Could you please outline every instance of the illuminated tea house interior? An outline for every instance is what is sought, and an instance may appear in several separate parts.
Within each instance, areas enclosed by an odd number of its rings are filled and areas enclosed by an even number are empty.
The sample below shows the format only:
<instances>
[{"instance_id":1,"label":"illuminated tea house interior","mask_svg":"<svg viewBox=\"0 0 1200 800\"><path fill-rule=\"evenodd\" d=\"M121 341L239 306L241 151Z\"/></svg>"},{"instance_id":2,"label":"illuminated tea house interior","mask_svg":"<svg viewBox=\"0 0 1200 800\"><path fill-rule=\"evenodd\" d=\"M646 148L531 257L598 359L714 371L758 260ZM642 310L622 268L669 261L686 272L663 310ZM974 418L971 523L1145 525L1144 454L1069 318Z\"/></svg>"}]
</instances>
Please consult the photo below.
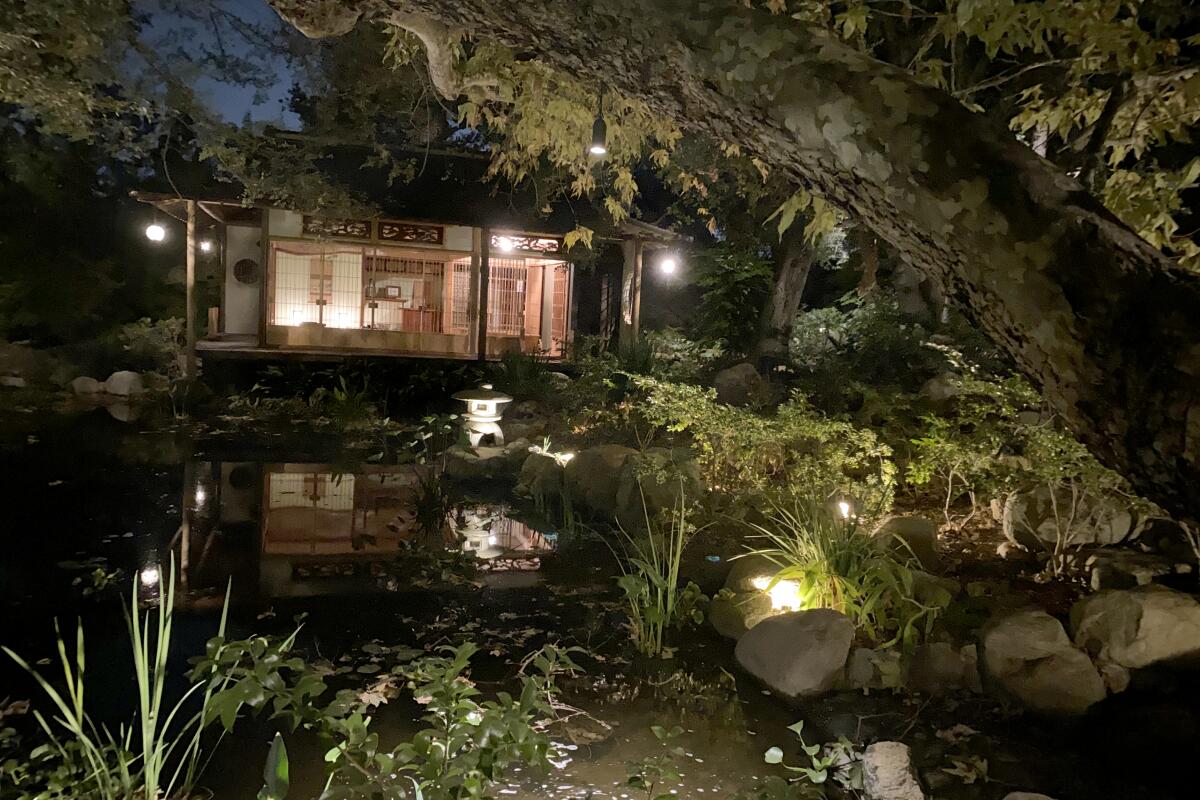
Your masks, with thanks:
<instances>
[{"instance_id":1,"label":"illuminated tea house interior","mask_svg":"<svg viewBox=\"0 0 1200 800\"><path fill-rule=\"evenodd\" d=\"M563 358L579 324L577 307L582 296L590 314L582 329L611 337L635 336L639 325L642 252L672 238L670 233L643 223L628 223L614 236L600 243L616 255L607 269L592 270L583 286L566 252L563 234L439 222L382 218L333 219L277 208L243 206L236 202L139 193L134 197L155 207L160 215L185 223L169 228L163 246L183 244L188 259L189 337L198 356L314 356L379 355L494 360L510 352L537 354L551 361ZM199 310L195 296L198 267L220 284L216 305Z\"/></svg>"}]
</instances>

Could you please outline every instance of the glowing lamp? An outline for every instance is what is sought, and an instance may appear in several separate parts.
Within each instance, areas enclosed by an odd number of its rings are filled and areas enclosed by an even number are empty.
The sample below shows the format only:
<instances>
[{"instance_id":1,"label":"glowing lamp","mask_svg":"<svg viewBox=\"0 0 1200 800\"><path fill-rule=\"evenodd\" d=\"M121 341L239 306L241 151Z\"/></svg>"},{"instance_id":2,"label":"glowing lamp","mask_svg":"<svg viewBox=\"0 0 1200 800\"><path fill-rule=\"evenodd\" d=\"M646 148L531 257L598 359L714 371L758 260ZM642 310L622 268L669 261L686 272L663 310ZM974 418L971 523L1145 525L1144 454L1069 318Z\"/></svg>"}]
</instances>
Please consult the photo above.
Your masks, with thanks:
<instances>
[{"instance_id":1,"label":"glowing lamp","mask_svg":"<svg viewBox=\"0 0 1200 800\"><path fill-rule=\"evenodd\" d=\"M503 252L512 252L515 248L515 244L511 238L507 237L497 237L497 247Z\"/></svg>"},{"instance_id":2,"label":"glowing lamp","mask_svg":"<svg viewBox=\"0 0 1200 800\"><path fill-rule=\"evenodd\" d=\"M602 156L607 154L606 136L606 124L602 116L598 116L593 123L592 140L589 149L589 153L596 156Z\"/></svg>"},{"instance_id":3,"label":"glowing lamp","mask_svg":"<svg viewBox=\"0 0 1200 800\"><path fill-rule=\"evenodd\" d=\"M140 571L139 575L139 579L142 586L148 588L152 588L158 585L160 580L160 574L157 566L147 566Z\"/></svg>"},{"instance_id":4,"label":"glowing lamp","mask_svg":"<svg viewBox=\"0 0 1200 800\"><path fill-rule=\"evenodd\" d=\"M799 583L792 580L778 580L772 587L770 576L761 576L753 579L752 584L755 588L768 594L771 600L773 610L797 611L801 609L803 605Z\"/></svg>"},{"instance_id":5,"label":"glowing lamp","mask_svg":"<svg viewBox=\"0 0 1200 800\"><path fill-rule=\"evenodd\" d=\"M852 511L850 502L843 500L837 502L838 514L844 519L849 519Z\"/></svg>"},{"instance_id":6,"label":"glowing lamp","mask_svg":"<svg viewBox=\"0 0 1200 800\"><path fill-rule=\"evenodd\" d=\"M195 501L198 506L204 503L206 499L206 490L202 487L197 487L195 493Z\"/></svg>"},{"instance_id":7,"label":"glowing lamp","mask_svg":"<svg viewBox=\"0 0 1200 800\"><path fill-rule=\"evenodd\" d=\"M213 247L213 241L206 239L199 241L199 247L200 251L204 253L208 253L212 251Z\"/></svg>"},{"instance_id":8,"label":"glowing lamp","mask_svg":"<svg viewBox=\"0 0 1200 800\"><path fill-rule=\"evenodd\" d=\"M665 275L672 275L677 271L678 264L675 258L668 254L661 258L659 262L659 270Z\"/></svg>"},{"instance_id":9,"label":"glowing lamp","mask_svg":"<svg viewBox=\"0 0 1200 800\"><path fill-rule=\"evenodd\" d=\"M162 242L165 238L166 232L164 227L157 223L152 223L146 227L145 234L148 239L153 242Z\"/></svg>"},{"instance_id":10,"label":"glowing lamp","mask_svg":"<svg viewBox=\"0 0 1200 800\"><path fill-rule=\"evenodd\" d=\"M468 407L463 419L463 424L472 447L478 447L484 436L491 435L496 446L501 446L505 443L503 433L498 423L504 413L504 408L513 398L495 390L491 384L484 384L477 389L455 393L451 398L464 402Z\"/></svg>"}]
</instances>

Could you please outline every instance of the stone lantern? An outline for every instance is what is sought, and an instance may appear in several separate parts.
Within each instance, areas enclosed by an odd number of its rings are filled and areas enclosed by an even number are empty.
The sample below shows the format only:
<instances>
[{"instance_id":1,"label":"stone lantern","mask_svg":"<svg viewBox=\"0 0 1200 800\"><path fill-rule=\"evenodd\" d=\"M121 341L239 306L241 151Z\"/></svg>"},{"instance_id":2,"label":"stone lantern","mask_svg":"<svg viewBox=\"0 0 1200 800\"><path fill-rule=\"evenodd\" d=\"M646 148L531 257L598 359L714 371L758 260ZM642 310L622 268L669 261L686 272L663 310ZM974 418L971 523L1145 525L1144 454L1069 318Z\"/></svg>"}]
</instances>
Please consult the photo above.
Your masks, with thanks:
<instances>
[{"instance_id":1,"label":"stone lantern","mask_svg":"<svg viewBox=\"0 0 1200 800\"><path fill-rule=\"evenodd\" d=\"M484 436L491 435L496 446L504 446L504 436L499 424L504 411L504 407L514 399L494 390L492 384L484 384L478 388L455 393L451 398L465 402L468 408L464 416L463 424L472 447L478 447Z\"/></svg>"}]
</instances>

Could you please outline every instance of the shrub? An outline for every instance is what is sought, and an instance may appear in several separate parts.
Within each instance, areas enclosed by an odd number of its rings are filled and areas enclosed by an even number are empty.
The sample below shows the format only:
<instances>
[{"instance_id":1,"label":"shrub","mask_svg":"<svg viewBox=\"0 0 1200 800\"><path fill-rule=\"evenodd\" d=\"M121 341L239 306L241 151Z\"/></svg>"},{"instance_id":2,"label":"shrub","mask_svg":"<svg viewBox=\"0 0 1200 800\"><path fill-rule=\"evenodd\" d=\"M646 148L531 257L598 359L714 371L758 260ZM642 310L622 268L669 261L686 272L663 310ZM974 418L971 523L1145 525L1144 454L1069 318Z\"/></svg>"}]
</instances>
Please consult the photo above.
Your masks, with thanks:
<instances>
[{"instance_id":1,"label":"shrub","mask_svg":"<svg viewBox=\"0 0 1200 800\"><path fill-rule=\"evenodd\" d=\"M889 458L892 452L872 431L826 417L814 409L802 395L795 394L772 415L760 415L748 410L716 403L714 390L638 377L633 380L639 391L638 411L648 422L674 432L688 432L694 441L701 470L710 489L735 497L754 496L780 486L797 487L817 495L839 491L852 495L868 507L884 509L890 508L895 469Z\"/></svg>"},{"instance_id":2,"label":"shrub","mask_svg":"<svg viewBox=\"0 0 1200 800\"><path fill-rule=\"evenodd\" d=\"M769 295L774 277L774 266L753 249L727 244L705 251L698 261L696 282L703 291L696 314L696 330L705 341L724 341L731 349L743 352L753 344L757 334L759 321L757 313L747 313L748 309L762 309Z\"/></svg>"},{"instance_id":3,"label":"shrub","mask_svg":"<svg viewBox=\"0 0 1200 800\"><path fill-rule=\"evenodd\" d=\"M928 632L945 603L925 603L919 600L911 558L899 557L893 544L871 535L864 526L868 519L853 513L843 513L828 496L795 493L787 499L769 504L765 524L747 523L764 546L751 551L779 566L779 572L772 578L771 587L783 580L796 581L805 608L828 607L847 615L866 636L887 646L894 644L914 645Z\"/></svg>"},{"instance_id":4,"label":"shrub","mask_svg":"<svg viewBox=\"0 0 1200 800\"><path fill-rule=\"evenodd\" d=\"M511 395L515 400L542 399L551 393L555 385L545 361L536 355L510 351L504 354L495 369L494 382L499 389Z\"/></svg>"}]
</instances>

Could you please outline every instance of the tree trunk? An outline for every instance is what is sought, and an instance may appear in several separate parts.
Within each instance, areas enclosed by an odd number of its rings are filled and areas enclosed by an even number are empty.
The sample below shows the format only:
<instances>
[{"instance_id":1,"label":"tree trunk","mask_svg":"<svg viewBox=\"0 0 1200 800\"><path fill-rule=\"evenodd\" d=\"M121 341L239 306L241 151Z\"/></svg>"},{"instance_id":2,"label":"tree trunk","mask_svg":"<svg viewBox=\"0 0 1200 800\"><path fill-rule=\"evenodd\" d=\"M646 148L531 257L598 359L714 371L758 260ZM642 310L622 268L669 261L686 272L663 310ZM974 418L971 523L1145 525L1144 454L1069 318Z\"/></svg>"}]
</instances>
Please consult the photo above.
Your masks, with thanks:
<instances>
[{"instance_id":1,"label":"tree trunk","mask_svg":"<svg viewBox=\"0 0 1200 800\"><path fill-rule=\"evenodd\" d=\"M859 250L861 274L857 289L859 295L865 295L877 286L879 261L879 253L878 242L873 232L868 229L858 228Z\"/></svg>"},{"instance_id":2,"label":"tree trunk","mask_svg":"<svg viewBox=\"0 0 1200 800\"><path fill-rule=\"evenodd\" d=\"M782 361L786 359L793 325L801 303L803 293L815 256L814 248L805 240L802 225L796 223L785 235L777 250L775 275L771 290L760 316L758 339L751 353L756 359Z\"/></svg>"},{"instance_id":3,"label":"tree trunk","mask_svg":"<svg viewBox=\"0 0 1200 800\"><path fill-rule=\"evenodd\" d=\"M368 5L416 13L539 58L549 65L638 99L683 127L731 142L856 216L908 261L936 279L973 320L1039 385L1050 404L1102 461L1126 475L1138 491L1177 514L1195 519L1200 505L1200 279L1184 272L1107 212L1080 184L944 92L922 85L901 69L875 60L793 20L716 0L376 0ZM282 14L312 28L321 14L356 6L331 0L273 0Z\"/></svg>"}]
</instances>

